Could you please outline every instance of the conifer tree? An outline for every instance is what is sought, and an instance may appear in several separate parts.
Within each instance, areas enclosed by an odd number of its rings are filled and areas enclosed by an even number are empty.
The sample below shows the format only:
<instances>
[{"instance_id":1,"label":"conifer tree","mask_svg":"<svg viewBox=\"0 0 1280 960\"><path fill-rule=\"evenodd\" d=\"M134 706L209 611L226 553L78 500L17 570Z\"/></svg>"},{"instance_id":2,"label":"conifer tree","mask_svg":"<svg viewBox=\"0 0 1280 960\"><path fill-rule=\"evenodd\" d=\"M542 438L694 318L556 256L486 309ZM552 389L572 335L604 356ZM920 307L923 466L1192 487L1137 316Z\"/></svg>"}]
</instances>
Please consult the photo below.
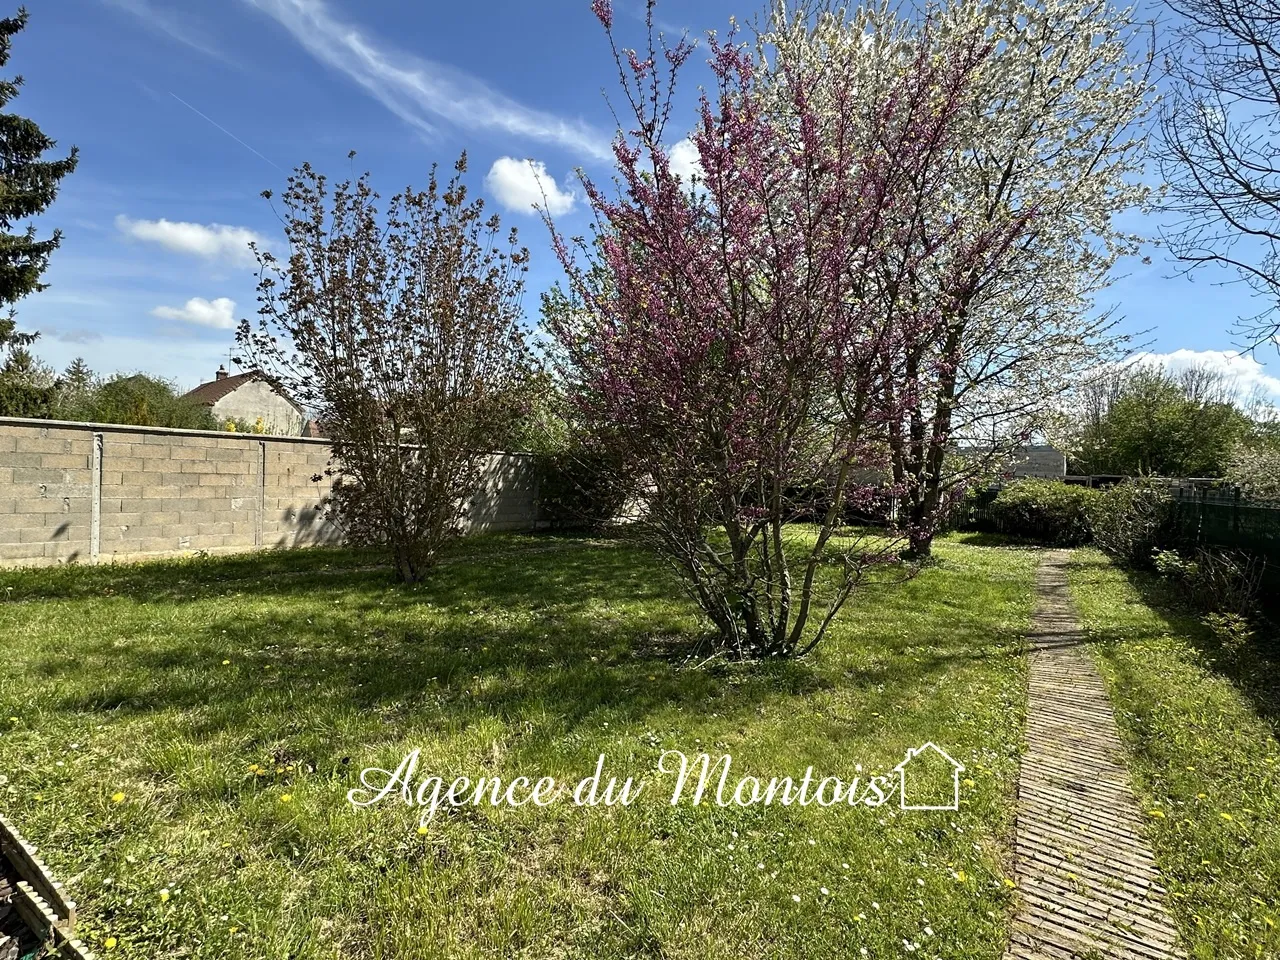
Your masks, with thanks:
<instances>
[{"instance_id":1,"label":"conifer tree","mask_svg":"<svg viewBox=\"0 0 1280 960\"><path fill-rule=\"evenodd\" d=\"M57 229L44 239L38 238L33 224L19 231L14 230L15 224L42 213L55 199L60 181L75 169L79 153L74 146L65 158L54 160L44 160L45 154L57 146L32 120L3 110L20 92L24 78L18 76L11 79L0 79L0 306L11 305L27 294L43 289L40 279L52 253L60 245L61 233ZM29 16L25 8L19 8L16 16L0 19L0 67L6 65L10 56L13 38L26 26ZM36 335L19 333L11 311L8 316L0 316L0 350L28 347Z\"/></svg>"}]
</instances>

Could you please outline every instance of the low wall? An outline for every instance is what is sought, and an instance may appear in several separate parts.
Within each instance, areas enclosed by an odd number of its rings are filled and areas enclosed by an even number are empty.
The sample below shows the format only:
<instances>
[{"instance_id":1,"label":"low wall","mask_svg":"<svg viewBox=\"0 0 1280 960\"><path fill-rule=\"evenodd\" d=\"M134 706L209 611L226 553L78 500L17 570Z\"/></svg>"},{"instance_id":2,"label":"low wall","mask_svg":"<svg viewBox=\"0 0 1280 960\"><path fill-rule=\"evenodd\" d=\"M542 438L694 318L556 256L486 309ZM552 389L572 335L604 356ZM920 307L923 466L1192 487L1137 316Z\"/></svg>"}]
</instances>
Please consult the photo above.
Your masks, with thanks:
<instances>
[{"instance_id":1,"label":"low wall","mask_svg":"<svg viewBox=\"0 0 1280 960\"><path fill-rule=\"evenodd\" d=\"M180 555L193 551L231 552L316 545L340 541L340 532L321 515L320 504L331 486L324 472L331 452L325 440L127 426L0 418L0 566L106 561ZM493 454L489 459L483 484L470 500L465 525L467 532L534 528L537 516L537 482L533 457L521 454Z\"/></svg>"}]
</instances>

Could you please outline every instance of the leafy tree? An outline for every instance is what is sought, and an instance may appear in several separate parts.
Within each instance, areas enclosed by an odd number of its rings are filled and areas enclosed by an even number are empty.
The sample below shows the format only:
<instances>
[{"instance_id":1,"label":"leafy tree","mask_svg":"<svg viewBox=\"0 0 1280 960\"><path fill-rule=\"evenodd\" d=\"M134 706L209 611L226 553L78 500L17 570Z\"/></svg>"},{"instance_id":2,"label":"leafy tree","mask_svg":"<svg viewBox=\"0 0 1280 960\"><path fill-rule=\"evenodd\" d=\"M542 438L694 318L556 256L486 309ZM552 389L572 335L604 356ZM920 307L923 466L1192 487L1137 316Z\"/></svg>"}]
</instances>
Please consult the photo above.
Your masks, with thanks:
<instances>
[{"instance_id":1,"label":"leafy tree","mask_svg":"<svg viewBox=\"0 0 1280 960\"><path fill-rule=\"evenodd\" d=\"M0 113L0 304L11 304L29 293L43 289L40 278L53 251L60 245L61 233L56 230L46 239L37 239L33 225L20 234L10 232L15 221L32 217L44 211L55 200L59 182L76 168L78 151L73 147L68 156L60 160L42 160L43 156L57 145L30 119L8 113ZM15 17L0 19L0 68L9 61L13 37L27 25L28 13L21 7ZM0 80L0 108L18 96L23 80L18 76L11 80ZM7 331L0 324L0 342L12 331L11 323Z\"/></svg>"},{"instance_id":2,"label":"leafy tree","mask_svg":"<svg viewBox=\"0 0 1280 960\"><path fill-rule=\"evenodd\" d=\"M988 50L962 90L952 139L930 161L946 189L917 191L880 225L885 237L865 271L864 296L874 297L890 328L898 317L925 318L930 330L898 348L892 382L905 413L890 433L893 471L915 552L928 554L936 515L953 495L998 464L1039 429L1082 370L1114 358L1122 342L1106 314L1094 310L1094 298L1110 281L1110 269L1119 256L1134 252L1137 241L1118 224L1116 215L1145 201L1149 191L1138 177L1143 143L1131 134L1152 103L1149 64L1131 12L1114 9L1104 0L956 0L911 7L894 3L866 3L849 14L836 2L818 3L818 13L775 23L767 40L777 46L777 82L786 87L790 73L832 60L843 66L813 92L822 132L847 136L838 116L851 112L860 119L855 135L874 136L878 104L923 53L954 61L977 36ZM959 441L967 455L950 456ZM916 267L926 250L928 267Z\"/></svg>"},{"instance_id":3,"label":"leafy tree","mask_svg":"<svg viewBox=\"0 0 1280 960\"><path fill-rule=\"evenodd\" d=\"M1147 474L1168 477L1221 477L1225 474L1231 452L1250 430L1250 420L1232 401L1225 378L1200 369L1178 377L1161 369L1139 368L1119 373L1107 389L1092 396L1089 417L1075 442L1075 469L1085 473L1135 476Z\"/></svg>"},{"instance_id":4,"label":"leafy tree","mask_svg":"<svg viewBox=\"0 0 1280 960\"><path fill-rule=\"evenodd\" d=\"M1226 468L1226 479L1240 488L1241 494L1250 499L1280 503L1280 422L1275 408L1267 406L1252 411L1253 426L1231 452Z\"/></svg>"},{"instance_id":5,"label":"leafy tree","mask_svg":"<svg viewBox=\"0 0 1280 960\"><path fill-rule=\"evenodd\" d=\"M140 374L132 375L117 374L109 378L92 392L85 419L97 422L193 429L217 430L217 424L209 408L199 403L184 399L171 381Z\"/></svg>"},{"instance_id":6,"label":"leafy tree","mask_svg":"<svg viewBox=\"0 0 1280 960\"><path fill-rule=\"evenodd\" d=\"M432 566L441 545L459 531L487 453L518 410L529 362L520 322L520 300L528 255L512 230L504 245L498 216L484 217L483 200L470 200L463 179L467 166L464 153L449 182L441 184L433 167L426 191L407 189L392 198L382 217L368 175L330 188L326 179L305 164L294 173L282 198L290 256L286 261L260 250L259 323L242 322L237 336L250 365L267 370L324 425L332 442L335 485L329 507L351 539L390 548L401 580L418 582Z\"/></svg>"},{"instance_id":7,"label":"leafy tree","mask_svg":"<svg viewBox=\"0 0 1280 960\"><path fill-rule=\"evenodd\" d=\"M885 317L861 280L889 235L894 210L920 190L943 191L934 155L952 148L966 89L989 47L980 36L956 45L945 61L931 49L913 50L867 112L876 119L868 135L854 90L856 75L847 60L818 58L769 82L766 63L729 36L710 39L709 64L717 83L703 97L692 142L702 171L693 185L673 172L666 139L676 80L693 49L685 39L670 48L654 29L650 4L648 49L642 54L618 48L610 3L599 0L593 6L610 40L634 131L615 140L617 196L584 178L584 189L599 226L593 240L571 241L551 227L569 278L576 309L555 311L548 319L575 416L608 463L615 463L643 504L637 519L657 550L674 564L716 630L716 647L739 657L798 657L818 643L870 564L889 559L889 548L861 541L840 525L845 506L870 502L885 459L884 430L902 411L886 399L893 350L915 342L922 316ZM846 98L842 108L820 117L812 105L818 88ZM918 270L938 269L926 250L915 249L910 264ZM956 265L971 269L980 253L969 252Z\"/></svg>"}]
</instances>

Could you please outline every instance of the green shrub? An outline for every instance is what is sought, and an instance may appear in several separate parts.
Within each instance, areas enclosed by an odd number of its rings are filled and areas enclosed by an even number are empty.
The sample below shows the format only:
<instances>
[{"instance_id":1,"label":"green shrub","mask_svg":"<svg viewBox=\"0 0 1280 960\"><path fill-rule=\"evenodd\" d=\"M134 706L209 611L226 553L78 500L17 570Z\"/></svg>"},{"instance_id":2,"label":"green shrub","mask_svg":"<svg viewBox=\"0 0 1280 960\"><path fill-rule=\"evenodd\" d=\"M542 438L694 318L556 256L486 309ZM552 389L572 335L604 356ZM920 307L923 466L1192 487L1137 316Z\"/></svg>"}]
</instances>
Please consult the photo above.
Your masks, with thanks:
<instances>
[{"instance_id":1,"label":"green shrub","mask_svg":"<svg viewBox=\"0 0 1280 960\"><path fill-rule=\"evenodd\" d=\"M1129 479L1105 491L1089 502L1088 519L1094 543L1123 565L1138 567L1152 567L1156 551L1175 545L1174 516L1174 502L1167 489L1142 479Z\"/></svg>"},{"instance_id":2,"label":"green shrub","mask_svg":"<svg viewBox=\"0 0 1280 960\"><path fill-rule=\"evenodd\" d=\"M1051 546L1075 546L1088 543L1090 539L1089 506L1100 496L1099 492L1086 487L1066 484L1060 481L1028 478L1015 481L1000 490L988 509L991 521L999 532L1027 537Z\"/></svg>"},{"instance_id":3,"label":"green shrub","mask_svg":"<svg viewBox=\"0 0 1280 960\"><path fill-rule=\"evenodd\" d=\"M1198 546L1191 558L1175 550L1157 550L1152 560L1156 571L1176 585L1181 598L1192 606L1211 613L1237 617L1249 616L1256 613L1266 561L1241 552Z\"/></svg>"},{"instance_id":4,"label":"green shrub","mask_svg":"<svg viewBox=\"0 0 1280 960\"><path fill-rule=\"evenodd\" d=\"M627 500L631 488L623 479L613 463L605 457L576 448L540 455L539 502L541 519L548 522L552 529L598 531L616 522Z\"/></svg>"}]
</instances>

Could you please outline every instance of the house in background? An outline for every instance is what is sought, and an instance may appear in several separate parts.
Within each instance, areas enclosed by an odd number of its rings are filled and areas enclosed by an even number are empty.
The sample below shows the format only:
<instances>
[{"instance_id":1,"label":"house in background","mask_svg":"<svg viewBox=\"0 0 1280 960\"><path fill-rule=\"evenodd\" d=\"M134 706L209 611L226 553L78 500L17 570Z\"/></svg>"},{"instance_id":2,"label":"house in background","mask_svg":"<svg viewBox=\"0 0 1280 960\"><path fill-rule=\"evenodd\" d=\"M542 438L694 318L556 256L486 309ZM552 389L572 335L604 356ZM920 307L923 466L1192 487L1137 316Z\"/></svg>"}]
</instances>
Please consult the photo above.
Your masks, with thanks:
<instances>
[{"instance_id":1,"label":"house in background","mask_svg":"<svg viewBox=\"0 0 1280 960\"><path fill-rule=\"evenodd\" d=\"M1066 475L1067 459L1065 453L1049 445L1026 445L1015 449L1013 461L1008 474L1015 478L1028 477L1055 479L1063 479Z\"/></svg>"},{"instance_id":2,"label":"house in background","mask_svg":"<svg viewBox=\"0 0 1280 960\"><path fill-rule=\"evenodd\" d=\"M187 393L183 398L208 406L220 424L232 419L252 425L261 419L266 433L283 436L300 436L308 419L305 410L286 395L261 371L253 370L233 376L220 366L213 381L204 383Z\"/></svg>"}]
</instances>

